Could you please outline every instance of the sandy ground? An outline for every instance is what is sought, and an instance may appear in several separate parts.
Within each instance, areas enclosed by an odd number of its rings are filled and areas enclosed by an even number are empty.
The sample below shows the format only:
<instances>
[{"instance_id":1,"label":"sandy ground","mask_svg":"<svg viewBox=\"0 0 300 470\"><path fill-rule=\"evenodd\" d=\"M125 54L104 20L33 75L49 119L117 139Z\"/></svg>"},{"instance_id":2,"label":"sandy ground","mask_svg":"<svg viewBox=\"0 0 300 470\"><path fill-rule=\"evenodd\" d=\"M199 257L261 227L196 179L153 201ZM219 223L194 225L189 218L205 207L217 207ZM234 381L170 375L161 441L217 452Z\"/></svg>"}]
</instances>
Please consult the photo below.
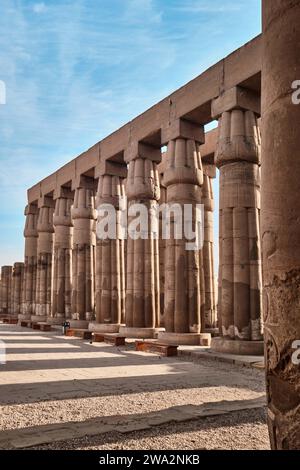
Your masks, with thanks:
<instances>
[{"instance_id":1,"label":"sandy ground","mask_svg":"<svg viewBox=\"0 0 300 470\"><path fill-rule=\"evenodd\" d=\"M102 417L126 419L126 415L139 415L161 410L167 410L174 406L197 405L239 400L253 400L264 396L264 375L262 371L204 359L196 363L175 358L165 358L136 352L129 348L117 348L104 344L90 344L77 339L63 337L58 333L41 333L9 325L0 325L0 337L7 345L7 364L0 366L0 440L5 438L5 431L32 428L32 432L39 432L40 426L74 422L83 423L91 419ZM150 429L122 434L115 432L57 442L33 448L71 449L269 449L264 407L255 410L238 411L222 416L197 419L193 421L160 425Z\"/></svg>"}]
</instances>

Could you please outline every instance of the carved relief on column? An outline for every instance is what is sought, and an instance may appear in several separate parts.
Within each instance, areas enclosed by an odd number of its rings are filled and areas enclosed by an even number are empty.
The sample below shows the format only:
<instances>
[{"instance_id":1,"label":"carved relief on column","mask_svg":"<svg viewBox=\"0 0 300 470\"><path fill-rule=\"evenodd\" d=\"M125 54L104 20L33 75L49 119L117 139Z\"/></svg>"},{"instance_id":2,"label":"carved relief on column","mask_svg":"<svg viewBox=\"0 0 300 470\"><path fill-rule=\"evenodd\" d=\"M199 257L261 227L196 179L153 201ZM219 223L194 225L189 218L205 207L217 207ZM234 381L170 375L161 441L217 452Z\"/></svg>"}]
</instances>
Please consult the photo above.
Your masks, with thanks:
<instances>
[{"instance_id":1,"label":"carved relief on column","mask_svg":"<svg viewBox=\"0 0 300 470\"><path fill-rule=\"evenodd\" d=\"M186 238L183 215L187 205L192 208L192 228L193 232L199 229L196 219L196 206L201 204L201 189L203 182L203 175L200 146L204 141L204 134L203 127L186 121L180 121L167 134L169 138L167 154L166 168L163 181L167 189L167 202L170 208L176 203L182 210L182 217L180 221L183 236L179 240L174 236L175 228L175 218L171 218L171 236L166 241L165 286L165 305L164 320L166 333L160 333L158 338L178 344L200 344L201 322L201 306L205 304L201 300L201 290L204 294L204 280L203 271L201 275L202 250L196 249L189 250L187 246L191 241Z\"/></svg>"},{"instance_id":2,"label":"carved relief on column","mask_svg":"<svg viewBox=\"0 0 300 470\"><path fill-rule=\"evenodd\" d=\"M204 205L204 237L203 258L203 262L205 281L205 327L208 329L216 328L217 324L216 293L215 282L214 257L214 238L213 221L214 201L212 183L212 179L215 178L215 167L211 165L204 165L204 180L202 190L202 202Z\"/></svg>"},{"instance_id":3,"label":"carved relief on column","mask_svg":"<svg viewBox=\"0 0 300 470\"><path fill-rule=\"evenodd\" d=\"M12 270L13 270L12 266L2 266L1 269L1 292L2 290L1 301L2 305L1 309L1 313L5 315L10 314L11 312L11 298L12 276Z\"/></svg>"},{"instance_id":4,"label":"carved relief on column","mask_svg":"<svg viewBox=\"0 0 300 470\"><path fill-rule=\"evenodd\" d=\"M52 314L52 318L47 320L53 323L60 323L67 319L71 319L71 293L72 285L71 281L72 277L72 248L73 226L71 216L71 207L73 203L73 195L69 189L59 188L59 196L56 200L53 221L55 233L54 236L54 256L53 291Z\"/></svg>"},{"instance_id":5,"label":"carved relief on column","mask_svg":"<svg viewBox=\"0 0 300 470\"><path fill-rule=\"evenodd\" d=\"M128 220L129 226L127 242L126 317L126 327L123 331L127 336L146 337L152 337L159 324L160 307L159 290L159 255L158 232L157 206L160 196L159 178L156 164L161 160L161 153L160 149L142 144L138 144L135 149L131 148L125 153L126 160L129 164L126 188L126 194L128 201ZM137 232L131 229L133 220L140 216L140 209L145 215L146 227L137 227Z\"/></svg>"},{"instance_id":6,"label":"carved relief on column","mask_svg":"<svg viewBox=\"0 0 300 470\"><path fill-rule=\"evenodd\" d=\"M95 254L96 239L95 232L95 224L96 216L94 191L95 183L94 179L86 177L81 177L80 181L76 182L74 201L71 212L74 227L73 234L72 265L72 304L71 308L72 312L72 325L80 327L86 327L89 321L94 320L94 298Z\"/></svg>"},{"instance_id":7,"label":"carved relief on column","mask_svg":"<svg viewBox=\"0 0 300 470\"><path fill-rule=\"evenodd\" d=\"M25 243L24 266L23 298L22 305L22 311L19 317L20 320L25 319L29 319L35 314L36 304L36 291L37 269L37 249L38 233L37 229L38 209L37 205L29 204L25 209L25 214L26 218L24 231Z\"/></svg>"},{"instance_id":8,"label":"carved relief on column","mask_svg":"<svg viewBox=\"0 0 300 470\"><path fill-rule=\"evenodd\" d=\"M54 231L53 222L54 203L52 198L42 197L39 203L39 211L37 225L38 236L37 247L37 271L36 294L36 309L35 314L31 317L33 321L46 321L51 313L52 287L53 251L53 235Z\"/></svg>"},{"instance_id":9,"label":"carved relief on column","mask_svg":"<svg viewBox=\"0 0 300 470\"><path fill-rule=\"evenodd\" d=\"M105 171L99 177L96 201L96 207L98 212L97 233L96 260L96 322L89 325L89 329L105 332L118 332L120 325L125 323L125 283L124 238L120 230L120 216L121 202L124 202L125 192L123 176L126 175L126 167L120 169L124 175L120 176L110 174ZM114 166L112 163L110 173L114 172ZM110 228L111 232L110 235L107 233ZM116 174L119 168L115 168ZM118 167L122 165L114 165Z\"/></svg>"},{"instance_id":10,"label":"carved relief on column","mask_svg":"<svg viewBox=\"0 0 300 470\"><path fill-rule=\"evenodd\" d=\"M11 299L11 311L12 315L17 316L21 313L22 300L23 296L24 273L24 263L20 262L15 262L13 268L12 276Z\"/></svg>"},{"instance_id":11,"label":"carved relief on column","mask_svg":"<svg viewBox=\"0 0 300 470\"><path fill-rule=\"evenodd\" d=\"M257 120L257 114L251 100L249 111L244 103L248 93L244 90L234 89L234 95L233 104L223 111L224 103L228 104L225 99L221 102L217 100L212 110L219 110L220 114L219 125L219 135L216 156L216 164L220 170L220 232L221 240L220 263L220 295L219 299L221 320L221 333L224 338L245 341L261 342L262 338L261 305L262 276L261 269L260 226L259 220L260 212L260 133ZM250 346L262 352L262 343Z\"/></svg>"}]
</instances>

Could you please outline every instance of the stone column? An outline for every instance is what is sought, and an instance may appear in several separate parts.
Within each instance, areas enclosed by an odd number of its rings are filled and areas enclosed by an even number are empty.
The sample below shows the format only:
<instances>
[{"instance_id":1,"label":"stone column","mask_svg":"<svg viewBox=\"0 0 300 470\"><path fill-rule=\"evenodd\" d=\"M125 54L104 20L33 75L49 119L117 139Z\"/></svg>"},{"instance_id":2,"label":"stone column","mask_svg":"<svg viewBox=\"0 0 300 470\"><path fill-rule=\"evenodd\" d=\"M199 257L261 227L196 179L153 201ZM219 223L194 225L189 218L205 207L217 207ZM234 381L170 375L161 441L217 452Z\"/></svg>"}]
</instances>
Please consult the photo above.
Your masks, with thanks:
<instances>
[{"instance_id":1,"label":"stone column","mask_svg":"<svg viewBox=\"0 0 300 470\"><path fill-rule=\"evenodd\" d=\"M25 213L26 219L24 231L25 242L24 265L23 299L22 304L22 311L19 316L19 320L30 320L31 316L35 314L36 302L36 289L37 267L37 244L38 236L37 227L38 209L37 205L29 204L25 209Z\"/></svg>"},{"instance_id":2,"label":"stone column","mask_svg":"<svg viewBox=\"0 0 300 470\"><path fill-rule=\"evenodd\" d=\"M71 293L72 285L71 281L72 267L72 246L73 228L71 216L71 207L73 203L73 195L71 191L65 188L59 188L55 194L55 209L53 219L54 231L54 256L53 289L52 316L48 318L48 322L54 324L61 324L67 319L71 319Z\"/></svg>"},{"instance_id":3,"label":"stone column","mask_svg":"<svg viewBox=\"0 0 300 470\"><path fill-rule=\"evenodd\" d=\"M12 277L11 300L11 314L17 318L20 314L22 305L23 294L24 276L24 262L15 262L13 268Z\"/></svg>"},{"instance_id":4,"label":"stone column","mask_svg":"<svg viewBox=\"0 0 300 470\"><path fill-rule=\"evenodd\" d=\"M11 297L12 275L12 270L13 270L12 266L2 266L1 269L1 283L2 293L1 297L2 305L2 314L7 315L11 313Z\"/></svg>"},{"instance_id":5,"label":"stone column","mask_svg":"<svg viewBox=\"0 0 300 470\"><path fill-rule=\"evenodd\" d=\"M120 332L129 337L146 338L152 337L159 326L160 303L159 294L159 259L158 236L157 202L160 196L159 180L157 165L161 158L160 148L156 148L140 143L131 146L125 153L125 160L128 164L128 173L126 189L126 195L128 200L129 224L127 249L126 323L126 327L120 328ZM137 227L137 231L131 229L133 220L139 217L139 213L133 214L134 208L138 208L138 204L145 216L146 222L146 227Z\"/></svg>"},{"instance_id":6,"label":"stone column","mask_svg":"<svg viewBox=\"0 0 300 470\"><path fill-rule=\"evenodd\" d=\"M81 176L73 185L72 189L75 189L74 203L72 207L71 212L74 227L73 234L72 265L72 294L71 301L72 321L70 322L72 327L87 328L90 321L94 321L94 287L95 265L95 248L96 244L95 227L96 214L95 205L95 180L92 178Z\"/></svg>"},{"instance_id":7,"label":"stone column","mask_svg":"<svg viewBox=\"0 0 300 470\"><path fill-rule=\"evenodd\" d=\"M35 314L31 316L32 321L45 322L50 315L51 310L52 280L53 243L53 235L54 231L53 222L54 202L52 198L43 196L39 201L39 210L37 226L38 235L37 248L37 271L36 294L36 307Z\"/></svg>"},{"instance_id":8,"label":"stone column","mask_svg":"<svg viewBox=\"0 0 300 470\"><path fill-rule=\"evenodd\" d=\"M300 207L299 199L300 189L300 103L293 94L292 83L300 78L300 58L299 54L300 32L300 2L284 0L279 1L263 0L263 31L262 108L262 211L261 215L263 248L263 262L265 345L267 376L268 422L272 448L280 450L300 450L300 369L299 365L300 331L300 313L299 309L300 289Z\"/></svg>"},{"instance_id":9,"label":"stone column","mask_svg":"<svg viewBox=\"0 0 300 470\"><path fill-rule=\"evenodd\" d=\"M213 222L214 212L214 201L212 184L212 180L216 175L216 169L214 165L203 165L204 179L202 190L202 202L204 205L204 236L203 257L203 261L205 281L205 330L208 331L214 330L217 326L217 316L216 299L215 280L214 257L214 226Z\"/></svg>"},{"instance_id":10,"label":"stone column","mask_svg":"<svg viewBox=\"0 0 300 470\"><path fill-rule=\"evenodd\" d=\"M165 279L165 268L166 246L166 240L162 237L163 217L163 213L164 212L160 211L159 216L159 264L160 286L160 326L163 327L164 325L164 301ZM160 198L159 202L160 206L167 203L167 191L164 185L163 180L163 176L165 168L165 160L159 165L158 172L159 170L160 188Z\"/></svg>"},{"instance_id":11,"label":"stone column","mask_svg":"<svg viewBox=\"0 0 300 470\"><path fill-rule=\"evenodd\" d=\"M183 205L189 205L192 209L193 220L192 227L194 232L199 229L196 219L196 204L201 205L201 187L203 183L203 176L200 146L204 141L204 135L203 126L180 120L172 124L167 130L163 130L162 136L163 142L168 142L167 159L163 182L166 187L167 195L167 202L170 208L175 204L182 209L182 219L178 222L182 231L182 236L179 240L174 237L175 225L175 218L171 219L171 225L170 238L166 240L165 285L165 303L164 324L167 331L159 334L159 339L176 344L200 344L201 334L201 305L205 305L201 299L201 290L204 291L204 278L202 274L202 289L201 285L201 263L202 255L198 249L187 249L193 241L186 238L183 215L186 209Z\"/></svg>"},{"instance_id":12,"label":"stone column","mask_svg":"<svg viewBox=\"0 0 300 470\"><path fill-rule=\"evenodd\" d=\"M98 222L96 256L96 322L90 323L89 328L91 330L105 333L114 333L118 332L121 325L125 323L125 281L124 238L120 230L120 213L121 203L125 196L124 178L127 172L126 168L116 164L110 163L110 171L106 169L100 172L98 184L98 188L96 200L96 206L98 214ZM106 235L103 237L103 229ZM107 230L111 231L110 235Z\"/></svg>"},{"instance_id":13,"label":"stone column","mask_svg":"<svg viewBox=\"0 0 300 470\"><path fill-rule=\"evenodd\" d=\"M226 92L212 103L212 118L219 118L219 134L216 155L216 164L220 170L220 228L222 245L220 263L220 281L221 285L219 303L220 307L219 316L222 338L214 338L212 346L216 350L228 353L258 355L263 353L261 314L261 260L259 215L260 211L260 135L257 119L260 109L259 97L248 91L240 88L234 88Z\"/></svg>"}]
</instances>

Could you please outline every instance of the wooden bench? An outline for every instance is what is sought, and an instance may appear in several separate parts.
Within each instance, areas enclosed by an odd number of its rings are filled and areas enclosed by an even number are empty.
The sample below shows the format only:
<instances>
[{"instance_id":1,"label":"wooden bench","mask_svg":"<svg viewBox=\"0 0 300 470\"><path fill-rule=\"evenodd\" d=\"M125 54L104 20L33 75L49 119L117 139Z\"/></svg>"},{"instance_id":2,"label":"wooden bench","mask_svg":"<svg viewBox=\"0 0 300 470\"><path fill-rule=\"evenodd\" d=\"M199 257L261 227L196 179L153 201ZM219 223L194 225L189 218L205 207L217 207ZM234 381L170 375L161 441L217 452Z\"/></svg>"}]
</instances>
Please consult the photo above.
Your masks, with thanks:
<instances>
[{"instance_id":1,"label":"wooden bench","mask_svg":"<svg viewBox=\"0 0 300 470\"><path fill-rule=\"evenodd\" d=\"M10 320L9 318L5 317L2 319L2 322L5 324L9 324Z\"/></svg>"},{"instance_id":2,"label":"wooden bench","mask_svg":"<svg viewBox=\"0 0 300 470\"><path fill-rule=\"evenodd\" d=\"M91 340L92 338L92 332L86 329L80 329L68 328L66 331L66 336L71 337L76 337L80 338L84 340Z\"/></svg>"},{"instance_id":3,"label":"wooden bench","mask_svg":"<svg viewBox=\"0 0 300 470\"><path fill-rule=\"evenodd\" d=\"M139 351L153 353L158 354L162 356L169 357L177 356L178 350L177 352L178 347L177 345L173 345L162 343L156 341L138 340L135 343L135 347L136 351Z\"/></svg>"},{"instance_id":4,"label":"wooden bench","mask_svg":"<svg viewBox=\"0 0 300 470\"><path fill-rule=\"evenodd\" d=\"M40 330L40 324L35 322L31 324L32 329L36 330Z\"/></svg>"}]
</instances>

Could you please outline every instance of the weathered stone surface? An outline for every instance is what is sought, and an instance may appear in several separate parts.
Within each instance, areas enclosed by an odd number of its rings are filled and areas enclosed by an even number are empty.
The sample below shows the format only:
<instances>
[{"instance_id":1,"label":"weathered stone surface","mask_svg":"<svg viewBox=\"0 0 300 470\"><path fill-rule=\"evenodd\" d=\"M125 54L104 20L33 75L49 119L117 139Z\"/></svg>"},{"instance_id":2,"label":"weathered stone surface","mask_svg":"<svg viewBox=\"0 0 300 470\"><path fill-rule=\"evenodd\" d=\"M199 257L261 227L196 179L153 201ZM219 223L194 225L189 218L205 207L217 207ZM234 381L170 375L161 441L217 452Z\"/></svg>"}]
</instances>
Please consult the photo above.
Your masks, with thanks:
<instances>
[{"instance_id":1,"label":"weathered stone surface","mask_svg":"<svg viewBox=\"0 0 300 470\"><path fill-rule=\"evenodd\" d=\"M73 232L72 267L72 285L71 312L73 323L76 321L85 322L92 321L94 317L95 273L95 253L96 243L95 224L96 216L94 192L90 185L88 180L81 179L79 187L75 190L74 203L71 210L72 219L74 227Z\"/></svg>"},{"instance_id":2,"label":"weathered stone surface","mask_svg":"<svg viewBox=\"0 0 300 470\"><path fill-rule=\"evenodd\" d=\"M127 244L127 276L126 299L126 313L125 322L127 328L148 328L153 329L159 326L160 306L159 281L159 255L158 232L156 213L157 203L160 197L160 188L158 171L156 162L146 159L144 153L142 158L137 154L135 159L131 159L128 168L128 175L126 183L126 195L128 199L128 222L129 226ZM130 225L139 214L132 214L132 209L135 204L140 204L145 210L148 227L147 231L144 235L138 234L139 228L131 230Z\"/></svg>"},{"instance_id":3,"label":"weathered stone surface","mask_svg":"<svg viewBox=\"0 0 300 470\"><path fill-rule=\"evenodd\" d=\"M107 220L109 214L110 221L113 222L115 230L115 236L110 239L106 233L101 239L101 233L97 233L96 260L96 323L100 325L112 324L119 325L125 322L125 252L124 250L125 242L120 229L120 209L121 199L125 197L124 180L118 176L114 176L109 174L99 176L98 189L96 200L96 205L98 212L98 222L99 226ZM102 228L107 232L108 226Z\"/></svg>"},{"instance_id":4,"label":"weathered stone surface","mask_svg":"<svg viewBox=\"0 0 300 470\"><path fill-rule=\"evenodd\" d=\"M221 334L226 338L248 341L262 341L261 313L261 293L262 285L259 210L260 212L260 134L256 117L252 111L234 109L223 113L219 121L219 137L217 150L215 158L220 171L220 221L219 225L220 247L219 280L219 306L218 315Z\"/></svg>"},{"instance_id":5,"label":"weathered stone surface","mask_svg":"<svg viewBox=\"0 0 300 470\"><path fill-rule=\"evenodd\" d=\"M12 313L11 310L11 293L12 279L12 275L13 267L11 266L2 266L1 271L1 313L4 314L8 314Z\"/></svg>"},{"instance_id":6,"label":"weathered stone surface","mask_svg":"<svg viewBox=\"0 0 300 470\"><path fill-rule=\"evenodd\" d=\"M51 315L52 278L53 260L53 235L54 231L53 222L53 218L54 204L52 199L44 198L40 205L37 223L38 238L37 243L37 270L36 293L36 301L35 314L31 317L39 317L39 321L46 321L47 317Z\"/></svg>"},{"instance_id":7,"label":"weathered stone surface","mask_svg":"<svg viewBox=\"0 0 300 470\"><path fill-rule=\"evenodd\" d=\"M71 318L71 301L72 279L72 252L73 226L71 216L71 207L73 203L72 197L59 197L56 201L53 219L54 231L54 250L53 291L52 317L60 321Z\"/></svg>"},{"instance_id":8,"label":"weathered stone surface","mask_svg":"<svg viewBox=\"0 0 300 470\"><path fill-rule=\"evenodd\" d=\"M204 314L205 328L215 328L217 325L217 308L216 303L217 299L216 290L214 259L214 237L213 222L214 200L212 185L212 177L209 176L210 172L210 168L205 164L203 168L204 172L204 178L202 190L202 204L204 204L204 242L202 259L204 274L204 284L205 288L204 299L205 300L204 307Z\"/></svg>"},{"instance_id":9,"label":"weathered stone surface","mask_svg":"<svg viewBox=\"0 0 300 470\"><path fill-rule=\"evenodd\" d=\"M262 155L262 207L261 216L262 224L264 289L263 293L265 332L269 432L273 449L300 450L300 367L292 361L293 348L292 343L296 340L300 340L300 321L299 308L300 286L300 207L299 203L300 181L300 135L299 130L300 106L292 103L292 83L300 78L299 44L300 40L300 2L291 0L271 1L263 0L263 22L264 38L263 42L262 101L262 136L263 140Z\"/></svg>"},{"instance_id":10,"label":"weathered stone surface","mask_svg":"<svg viewBox=\"0 0 300 470\"><path fill-rule=\"evenodd\" d=\"M188 333L199 334L201 330L201 273L199 252L195 250L186 250L186 243L191 241L186 239L182 230L182 239L175 239L175 222L173 214L171 220L170 238L166 239L165 278L165 292L164 325L168 333ZM201 204L201 187L203 183L203 174L200 150L200 144L196 141L179 138L169 142L168 146L166 167L163 182L167 189L167 204L178 204L182 210L185 203L193 207L193 231L197 230L195 216L196 204ZM183 224L183 217L179 223Z\"/></svg>"},{"instance_id":11,"label":"weathered stone surface","mask_svg":"<svg viewBox=\"0 0 300 470\"><path fill-rule=\"evenodd\" d=\"M23 292L22 315L26 318L30 319L31 315L35 314L36 302L36 292L37 270L37 249L38 233L37 228L38 210L37 205L29 204L25 209L25 213L26 219L24 231L25 243L24 266L24 279Z\"/></svg>"},{"instance_id":12,"label":"weathered stone surface","mask_svg":"<svg viewBox=\"0 0 300 470\"><path fill-rule=\"evenodd\" d=\"M21 314L22 303L23 297L24 273L24 263L18 262L14 263L12 275L11 299L11 312L13 315L17 315Z\"/></svg>"}]
</instances>

